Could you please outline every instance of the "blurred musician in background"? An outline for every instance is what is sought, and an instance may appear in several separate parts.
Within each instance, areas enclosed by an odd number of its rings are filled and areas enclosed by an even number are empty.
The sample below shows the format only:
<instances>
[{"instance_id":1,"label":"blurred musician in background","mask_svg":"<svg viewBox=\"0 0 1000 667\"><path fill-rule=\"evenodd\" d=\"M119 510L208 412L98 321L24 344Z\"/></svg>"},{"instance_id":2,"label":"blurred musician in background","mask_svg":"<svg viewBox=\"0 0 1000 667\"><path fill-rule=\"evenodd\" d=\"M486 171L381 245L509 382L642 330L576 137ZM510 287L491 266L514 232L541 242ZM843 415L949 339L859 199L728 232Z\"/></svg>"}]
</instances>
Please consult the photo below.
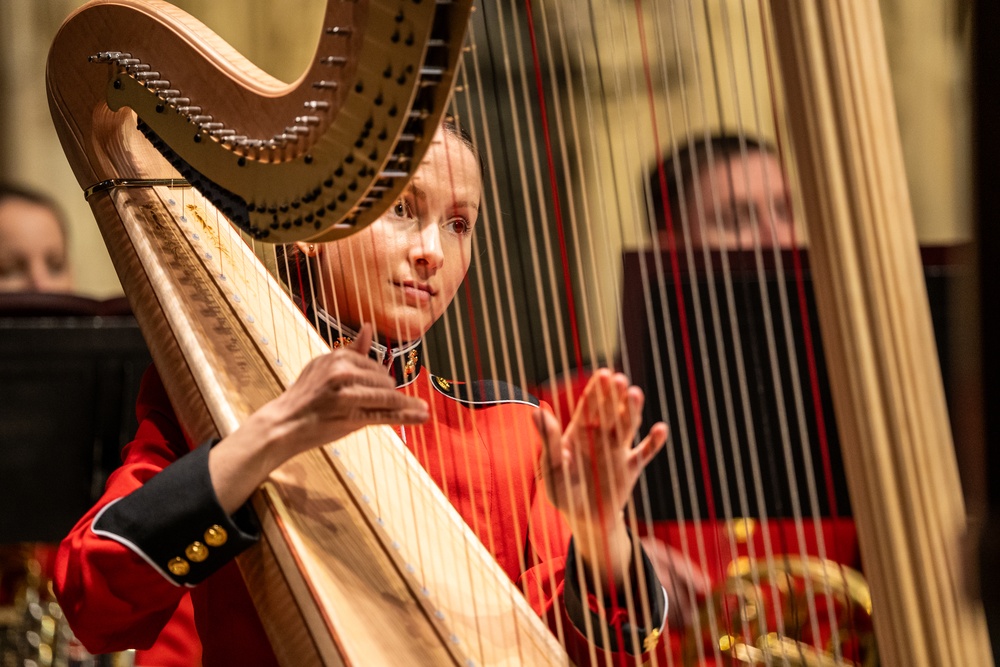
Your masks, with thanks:
<instances>
[{"instance_id":1,"label":"blurred musician in background","mask_svg":"<svg viewBox=\"0 0 1000 667\"><path fill-rule=\"evenodd\" d=\"M50 301L57 295L73 295L75 286L68 250L68 222L62 210L52 198L38 191L11 183L0 183L0 291L30 300L32 314L70 316L73 307L81 303L95 303L78 296L76 301ZM51 580L56 546L44 543L13 543L0 545L0 610L10 610L0 628L0 665L33 660L47 665L46 656L56 663L69 658L82 661L90 659L87 653L74 639L62 619L62 613L51 593ZM194 630L193 610L189 598L185 596L153 647L134 656L135 665L173 665L179 667L194 667L200 663L200 650ZM115 665L124 665L134 658L123 654L114 657ZM8 305L20 313L30 301L16 301Z\"/></svg>"},{"instance_id":2,"label":"blurred musician in background","mask_svg":"<svg viewBox=\"0 0 1000 667\"><path fill-rule=\"evenodd\" d=\"M790 253L799 246L784 169L774 148L762 140L723 134L700 139L676 149L648 168L643 185L654 251L662 253L663 275L655 275L650 255L627 258L626 262L645 262L650 275L647 296L626 296L624 318L626 373L631 373L647 397L643 424L665 419L676 434L684 420L696 466L712 473L690 477L678 462L680 493L666 482L673 479L665 456L652 462L643 477L655 533L642 538L672 601L671 614L691 630L694 622L706 631L704 610L720 610L719 594L738 559L747 557L747 543L767 539L776 544L793 544L791 510L796 501L785 480L817 476L817 484L824 484L818 441L830 441L833 488L822 491L819 510L827 547L826 558L856 568L860 566L855 528L850 518L817 323L810 322L819 374L818 389L827 418L823 434L814 414L799 418L788 395L790 385L806 376L802 311L793 306L790 338L775 327L777 353L768 349L762 322L778 310L777 284L795 280ZM668 335L680 347L681 336L688 336L695 360L708 356L708 372L696 361L689 377L678 361L679 390L671 390L670 364L661 357L665 400L661 400L650 351L655 346L664 354ZM681 331L680 303L669 268L673 250L680 261L686 317L690 328L699 309L708 329L730 330L730 320L740 332L740 343L720 349L689 331ZM691 496L698 496L701 513L709 506L722 507L727 493L737 517L701 516L701 540L710 547L707 557L681 550L683 523L692 518ZM704 463L694 441L698 420L707 419L692 406L718 405L718 429L704 428L705 450L712 453ZM794 451L807 447L813 451L813 470L797 459L792 464L782 456L781 423L787 419ZM751 490L749 508L736 508L739 483ZM751 388L743 402L738 384L740 362ZM840 630L871 635L866 619ZM796 355L800 376L790 375L785 350ZM761 465L763 480L750 479L751 457ZM807 439L799 443L795 419L805 418ZM783 271L777 272L771 251L783 251ZM784 386L782 400L764 387ZM831 626L822 621L817 628L825 640ZM799 619L785 618L785 630L799 626ZM727 391L732 393L733 413L725 411ZM811 643L809 628L793 639ZM763 484L762 508L752 490ZM763 250L763 274L753 255ZM805 300L812 304L812 287L807 283ZM730 273L722 277L723 256ZM709 292L721 303L713 309ZM716 437L721 439L719 450L712 446ZM741 468L746 479L734 480ZM714 641L706 636L706 653ZM769 293L769 306L760 294ZM661 296L668 310L661 312ZM795 478L785 467L794 466ZM731 294L724 287L731 280Z\"/></svg>"},{"instance_id":3,"label":"blurred musician in background","mask_svg":"<svg viewBox=\"0 0 1000 667\"><path fill-rule=\"evenodd\" d=\"M646 179L646 192L658 235L659 247L666 249L673 240L680 247L685 246L685 231L692 246L731 250L752 250L755 246L789 248L795 243L795 232L784 173L774 149L769 144L751 138L722 134L681 147L660 164L651 166ZM669 201L672 240L668 230L665 201Z\"/></svg>"},{"instance_id":4,"label":"blurred musician in background","mask_svg":"<svg viewBox=\"0 0 1000 667\"><path fill-rule=\"evenodd\" d=\"M46 292L69 293L74 287L67 254L67 228L65 218L55 203L45 195L21 186L0 182L0 292ZM39 634L42 618L59 618L58 606L47 591L54 552L52 545L29 543L6 543L9 538L5 537L0 545L0 611L3 619L0 623L0 664L21 664L22 660L39 659L59 641L66 641L54 632L48 637ZM41 638L32 644L27 638L32 634Z\"/></svg>"},{"instance_id":5,"label":"blurred musician in background","mask_svg":"<svg viewBox=\"0 0 1000 667\"><path fill-rule=\"evenodd\" d=\"M39 192L11 184L0 183L0 292L24 291L68 293L73 291L74 283L68 256L68 231L66 219L54 201Z\"/></svg>"}]
</instances>

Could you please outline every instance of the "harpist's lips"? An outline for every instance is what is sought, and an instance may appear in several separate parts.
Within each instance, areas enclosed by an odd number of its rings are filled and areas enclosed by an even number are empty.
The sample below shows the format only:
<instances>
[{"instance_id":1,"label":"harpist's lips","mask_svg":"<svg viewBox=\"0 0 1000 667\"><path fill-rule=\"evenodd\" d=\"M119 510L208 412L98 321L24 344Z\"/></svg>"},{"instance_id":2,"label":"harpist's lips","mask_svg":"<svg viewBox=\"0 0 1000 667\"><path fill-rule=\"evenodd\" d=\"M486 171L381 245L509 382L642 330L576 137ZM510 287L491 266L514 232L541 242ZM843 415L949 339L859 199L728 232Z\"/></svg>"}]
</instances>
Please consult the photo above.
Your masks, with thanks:
<instances>
[{"instance_id":1,"label":"harpist's lips","mask_svg":"<svg viewBox=\"0 0 1000 667\"><path fill-rule=\"evenodd\" d=\"M394 284L403 290L405 300L414 305L424 305L430 302L431 298L437 295L437 291L428 284L411 281L394 282Z\"/></svg>"}]
</instances>

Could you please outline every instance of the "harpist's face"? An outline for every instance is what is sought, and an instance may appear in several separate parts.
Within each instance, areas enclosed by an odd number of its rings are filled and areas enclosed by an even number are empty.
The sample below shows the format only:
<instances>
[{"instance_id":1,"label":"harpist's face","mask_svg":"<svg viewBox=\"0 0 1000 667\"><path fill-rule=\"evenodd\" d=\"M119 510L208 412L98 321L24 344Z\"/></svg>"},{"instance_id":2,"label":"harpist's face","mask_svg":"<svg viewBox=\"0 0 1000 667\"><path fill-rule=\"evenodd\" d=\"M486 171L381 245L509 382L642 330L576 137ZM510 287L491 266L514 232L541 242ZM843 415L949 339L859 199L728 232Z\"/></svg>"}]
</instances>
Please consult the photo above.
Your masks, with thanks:
<instances>
[{"instance_id":1,"label":"harpist's face","mask_svg":"<svg viewBox=\"0 0 1000 667\"><path fill-rule=\"evenodd\" d=\"M323 246L321 250L321 283L325 288L325 309L346 324L358 328L362 322L374 322L379 336L398 342L406 342L422 336L441 315L453 299L467 272L471 258L472 234L482 193L482 183L477 157L464 142L449 131L440 130L411 183L389 211L366 229L346 239Z\"/></svg>"}]
</instances>

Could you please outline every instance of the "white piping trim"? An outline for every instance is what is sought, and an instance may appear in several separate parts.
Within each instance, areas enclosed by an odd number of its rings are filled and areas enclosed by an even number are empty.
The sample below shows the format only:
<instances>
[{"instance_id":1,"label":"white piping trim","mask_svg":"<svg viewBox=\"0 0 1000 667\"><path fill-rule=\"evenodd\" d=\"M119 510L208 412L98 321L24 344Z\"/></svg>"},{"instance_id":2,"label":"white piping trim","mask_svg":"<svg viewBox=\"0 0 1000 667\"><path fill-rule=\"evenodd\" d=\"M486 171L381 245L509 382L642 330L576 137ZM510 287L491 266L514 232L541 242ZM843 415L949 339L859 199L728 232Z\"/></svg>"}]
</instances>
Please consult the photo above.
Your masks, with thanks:
<instances>
[{"instance_id":1,"label":"white piping trim","mask_svg":"<svg viewBox=\"0 0 1000 667\"><path fill-rule=\"evenodd\" d=\"M106 505L100 510L93 520L90 527L91 531L97 535L111 540L123 545L138 555L157 572L173 585L177 587L195 588L194 584L181 584L176 581L165 571L159 566L144 552L136 545L132 542L121 536L104 530L99 530L95 527L97 522L102 516L106 510L121 500L123 498L117 498Z\"/></svg>"},{"instance_id":2,"label":"white piping trim","mask_svg":"<svg viewBox=\"0 0 1000 667\"><path fill-rule=\"evenodd\" d=\"M431 375L431 385L438 393L454 401L467 406L488 406L514 404L519 404L528 406L538 409L540 405L527 401L515 399L487 401L478 402L469 400L463 400L455 397L443 390L433 380L440 377L432 374Z\"/></svg>"},{"instance_id":3,"label":"white piping trim","mask_svg":"<svg viewBox=\"0 0 1000 667\"><path fill-rule=\"evenodd\" d=\"M662 638L662 632L666 629L669 607L669 597L666 589L661 583L661 590L663 594L664 604L664 611L662 620L660 626L661 640Z\"/></svg>"}]
</instances>

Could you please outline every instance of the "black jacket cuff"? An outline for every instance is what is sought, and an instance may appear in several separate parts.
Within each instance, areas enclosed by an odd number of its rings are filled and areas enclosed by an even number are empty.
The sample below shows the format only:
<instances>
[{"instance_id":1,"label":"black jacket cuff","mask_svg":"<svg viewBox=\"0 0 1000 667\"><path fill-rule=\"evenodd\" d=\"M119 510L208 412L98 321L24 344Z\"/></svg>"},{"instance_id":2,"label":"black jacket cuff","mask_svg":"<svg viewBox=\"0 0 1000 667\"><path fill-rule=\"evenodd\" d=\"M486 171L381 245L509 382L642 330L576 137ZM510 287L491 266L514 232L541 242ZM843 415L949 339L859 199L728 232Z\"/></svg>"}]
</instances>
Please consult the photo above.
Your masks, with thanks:
<instances>
[{"instance_id":1,"label":"black jacket cuff","mask_svg":"<svg viewBox=\"0 0 1000 667\"><path fill-rule=\"evenodd\" d=\"M640 546L646 593L644 597L639 594L639 579L634 573L630 573L633 602L638 618L623 620L619 628L612 627L607 635L610 646L603 646L603 632L595 632L594 643L604 650L613 651L623 650L634 655L644 654L648 637L658 637L666 618L667 601L665 592L648 557ZM586 600L590 591L581 594L574 538L570 541L565 572L564 601L567 615L578 629L586 628L586 616L590 615L591 627L609 627L609 619L603 617ZM626 593L624 589L616 591L616 599L612 600L605 591L604 605L606 611L614 608L625 609L627 605ZM641 600L649 600L649 618L644 617ZM638 645L633 644L633 632L636 636ZM619 639L625 643L621 648Z\"/></svg>"},{"instance_id":2,"label":"black jacket cuff","mask_svg":"<svg viewBox=\"0 0 1000 667\"><path fill-rule=\"evenodd\" d=\"M92 523L92 532L116 541L130 548L173 583L191 587L201 582L259 539L259 523L248 502L231 516L226 515L215 494L209 474L208 456L213 440L177 460L130 494L104 507Z\"/></svg>"}]
</instances>

